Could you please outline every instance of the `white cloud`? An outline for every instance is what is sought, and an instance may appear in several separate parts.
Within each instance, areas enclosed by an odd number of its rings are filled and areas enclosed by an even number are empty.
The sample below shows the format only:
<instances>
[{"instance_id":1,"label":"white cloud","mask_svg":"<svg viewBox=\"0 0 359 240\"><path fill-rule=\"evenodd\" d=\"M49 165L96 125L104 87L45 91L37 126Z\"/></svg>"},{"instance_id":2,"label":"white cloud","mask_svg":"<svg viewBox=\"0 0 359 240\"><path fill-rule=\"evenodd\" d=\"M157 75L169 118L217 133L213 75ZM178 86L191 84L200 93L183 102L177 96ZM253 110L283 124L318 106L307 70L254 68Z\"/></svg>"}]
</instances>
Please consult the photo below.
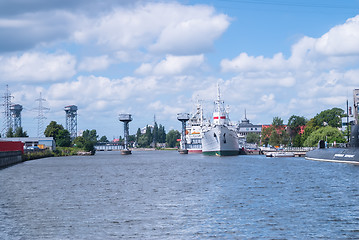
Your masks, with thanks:
<instances>
[{"instance_id":1,"label":"white cloud","mask_svg":"<svg viewBox=\"0 0 359 240\"><path fill-rule=\"evenodd\" d=\"M193 6L187 6L176 3L149 3L142 5L138 4L135 8L116 8L110 13L98 19L88 19L81 29L77 30L73 36L76 41L80 43L93 43L99 45L108 47L114 50L134 49L143 48L155 52L165 52L171 54L197 54L211 49L214 41L226 30L229 25L229 18L223 14L216 14L214 8L203 5Z\"/></svg>"},{"instance_id":2,"label":"white cloud","mask_svg":"<svg viewBox=\"0 0 359 240\"><path fill-rule=\"evenodd\" d=\"M316 40L315 45L315 50L319 53L329 56L354 55L359 55L359 14L358 16L348 19L345 24L339 25L334 27L328 32L318 39Z\"/></svg>"},{"instance_id":3,"label":"white cloud","mask_svg":"<svg viewBox=\"0 0 359 240\"><path fill-rule=\"evenodd\" d=\"M162 75L176 75L187 74L195 69L200 68L204 61L204 57L201 53L201 55L189 56L179 56L167 55L165 59L160 62L156 64L152 64L146 63L142 64L135 72L138 74L147 75L147 74Z\"/></svg>"},{"instance_id":4,"label":"white cloud","mask_svg":"<svg viewBox=\"0 0 359 240\"><path fill-rule=\"evenodd\" d=\"M6 56L0 57L0 75L2 75L4 80L6 79L7 81L40 82L56 81L70 78L76 73L75 68L76 63L76 59L74 56L67 53L61 53L47 54L39 52L32 52L28 53L25 53L19 56Z\"/></svg>"},{"instance_id":5,"label":"white cloud","mask_svg":"<svg viewBox=\"0 0 359 240\"><path fill-rule=\"evenodd\" d=\"M156 112L162 115L163 116L176 116L178 112L179 113L184 111L184 109L185 108L181 107L165 104L158 100L158 101L153 102L149 103L147 108L148 108L149 111Z\"/></svg>"},{"instance_id":6,"label":"white cloud","mask_svg":"<svg viewBox=\"0 0 359 240\"><path fill-rule=\"evenodd\" d=\"M227 72L232 71L236 72L247 71L257 71L280 70L284 70L288 67L287 60L285 60L282 53L275 54L273 58L265 58L261 56L256 57L250 56L246 53L242 53L232 60L225 59L221 61L222 71Z\"/></svg>"},{"instance_id":7,"label":"white cloud","mask_svg":"<svg viewBox=\"0 0 359 240\"><path fill-rule=\"evenodd\" d=\"M87 57L79 64L78 69L81 71L90 71L88 72L99 70L103 70L107 68L110 64L111 62L108 56L106 55L102 55L104 56L94 57Z\"/></svg>"},{"instance_id":8,"label":"white cloud","mask_svg":"<svg viewBox=\"0 0 359 240\"><path fill-rule=\"evenodd\" d=\"M359 82L358 76L359 68L358 64L359 58L359 15L342 24L334 27L317 39L305 36L292 46L291 56L285 58L281 52L269 58L262 56L250 56L246 53L241 53L233 59L222 59L221 64L222 72L235 74L229 81L233 89L229 91L228 97L229 101L238 101L247 106L253 106L250 111L254 112L256 116L269 114L273 116L280 115L283 119L293 114L307 114L311 117L323 110L334 107L342 107L354 88L358 88Z\"/></svg>"}]
</instances>

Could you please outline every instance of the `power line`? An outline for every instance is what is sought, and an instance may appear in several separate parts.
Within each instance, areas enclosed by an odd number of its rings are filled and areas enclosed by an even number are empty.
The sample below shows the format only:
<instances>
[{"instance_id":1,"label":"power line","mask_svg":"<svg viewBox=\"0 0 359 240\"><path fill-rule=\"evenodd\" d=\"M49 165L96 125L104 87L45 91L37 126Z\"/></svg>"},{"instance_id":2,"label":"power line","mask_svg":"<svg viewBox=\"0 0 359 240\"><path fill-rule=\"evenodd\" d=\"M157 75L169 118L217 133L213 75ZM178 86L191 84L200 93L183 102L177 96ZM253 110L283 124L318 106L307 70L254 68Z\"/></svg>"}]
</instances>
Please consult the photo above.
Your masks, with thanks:
<instances>
[{"instance_id":1,"label":"power line","mask_svg":"<svg viewBox=\"0 0 359 240\"><path fill-rule=\"evenodd\" d=\"M218 0L219 3L234 3L238 4L245 3L243 4L262 5L283 6L297 7L310 8L317 8L338 9L348 9L352 10L355 9L359 9L359 6L357 5L353 7L354 6L343 6L342 3L344 3L340 1L341 5L334 5L328 4L328 2L322 4L313 2L313 1L305 3L301 2L297 2L279 1L258 0L250 0L252 1L246 0Z\"/></svg>"}]
</instances>

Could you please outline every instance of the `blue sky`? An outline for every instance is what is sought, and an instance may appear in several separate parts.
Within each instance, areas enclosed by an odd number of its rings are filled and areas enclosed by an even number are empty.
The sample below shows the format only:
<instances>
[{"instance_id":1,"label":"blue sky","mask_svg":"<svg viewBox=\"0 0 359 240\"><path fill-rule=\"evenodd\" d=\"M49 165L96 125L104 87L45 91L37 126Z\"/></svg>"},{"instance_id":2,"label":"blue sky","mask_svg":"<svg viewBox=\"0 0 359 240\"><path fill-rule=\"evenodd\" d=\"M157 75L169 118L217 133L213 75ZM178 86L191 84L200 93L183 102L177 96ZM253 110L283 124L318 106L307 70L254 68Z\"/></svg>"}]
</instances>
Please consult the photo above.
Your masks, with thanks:
<instances>
[{"instance_id":1,"label":"blue sky","mask_svg":"<svg viewBox=\"0 0 359 240\"><path fill-rule=\"evenodd\" d=\"M44 105L51 110L45 113L45 127L52 119L65 126L65 105L78 105L78 130L96 129L100 136L105 135L110 139L123 135L122 125L118 120L119 113L132 113L134 119L130 126L130 132L135 133L137 129L153 122L154 114L158 123L164 125L167 131L180 128L180 124L176 119L176 113L193 111L195 100L202 99L207 118L212 110L212 101L215 97L217 82L221 85L222 98L230 107L231 121L238 121L244 118L245 109L250 120L257 124L269 124L276 115L286 122L291 115L303 116L309 119L321 111L334 107L345 108L347 97L351 103L352 90L359 87L359 0L334 1L232 0L133 1L127 0L120 1L112 0L102 1L38 0L34 1L20 0L6 1L0 0L0 85L3 93L7 83L15 103L23 105L22 126L32 137L37 135L36 100L41 92L46 101Z\"/></svg>"}]
</instances>

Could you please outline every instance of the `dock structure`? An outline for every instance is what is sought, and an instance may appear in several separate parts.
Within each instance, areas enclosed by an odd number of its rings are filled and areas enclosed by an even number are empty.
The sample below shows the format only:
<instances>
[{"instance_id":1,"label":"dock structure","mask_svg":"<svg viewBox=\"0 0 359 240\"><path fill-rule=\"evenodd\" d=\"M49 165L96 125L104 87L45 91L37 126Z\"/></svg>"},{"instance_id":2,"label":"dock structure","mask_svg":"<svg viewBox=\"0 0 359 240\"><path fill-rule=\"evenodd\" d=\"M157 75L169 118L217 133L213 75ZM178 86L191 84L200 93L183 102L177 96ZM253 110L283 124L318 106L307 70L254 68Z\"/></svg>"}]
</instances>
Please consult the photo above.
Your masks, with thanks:
<instances>
[{"instance_id":1,"label":"dock structure","mask_svg":"<svg viewBox=\"0 0 359 240\"><path fill-rule=\"evenodd\" d=\"M177 119L182 123L182 127L181 142L181 150L180 148L179 153L184 154L188 154L188 151L186 147L186 123L190 118L188 113L178 113L177 115Z\"/></svg>"},{"instance_id":2,"label":"dock structure","mask_svg":"<svg viewBox=\"0 0 359 240\"><path fill-rule=\"evenodd\" d=\"M261 151L262 154L267 156L268 157L305 157L307 152L312 150L317 149L314 147L287 147L281 150L274 149L270 149L262 148Z\"/></svg>"},{"instance_id":3,"label":"dock structure","mask_svg":"<svg viewBox=\"0 0 359 240\"><path fill-rule=\"evenodd\" d=\"M122 155L127 155L131 154L131 150L129 150L128 145L129 127L129 122L133 121L132 120L132 118L131 114L119 114L119 120L124 123L124 149L120 151Z\"/></svg>"}]
</instances>

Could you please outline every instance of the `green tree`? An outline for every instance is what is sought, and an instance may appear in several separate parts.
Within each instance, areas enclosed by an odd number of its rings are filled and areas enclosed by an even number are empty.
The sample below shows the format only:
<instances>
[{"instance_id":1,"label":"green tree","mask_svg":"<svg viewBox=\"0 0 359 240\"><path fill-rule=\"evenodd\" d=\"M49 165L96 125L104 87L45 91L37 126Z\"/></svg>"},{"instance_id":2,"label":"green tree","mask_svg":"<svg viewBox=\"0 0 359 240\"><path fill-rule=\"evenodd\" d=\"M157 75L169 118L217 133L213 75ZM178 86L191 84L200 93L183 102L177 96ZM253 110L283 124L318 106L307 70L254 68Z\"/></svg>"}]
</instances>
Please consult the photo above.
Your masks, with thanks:
<instances>
[{"instance_id":1,"label":"green tree","mask_svg":"<svg viewBox=\"0 0 359 240\"><path fill-rule=\"evenodd\" d=\"M15 135L13 136L18 137L28 137L28 135L26 131L25 130L24 132L22 127L18 127L15 132Z\"/></svg>"},{"instance_id":2,"label":"green tree","mask_svg":"<svg viewBox=\"0 0 359 240\"><path fill-rule=\"evenodd\" d=\"M53 137L55 141L56 142L57 142L57 138L60 130L64 130L64 128L61 124L57 124L57 122L55 121L51 121L49 125L46 128L44 132L45 136L48 137Z\"/></svg>"},{"instance_id":3,"label":"green tree","mask_svg":"<svg viewBox=\"0 0 359 240\"><path fill-rule=\"evenodd\" d=\"M80 148L84 148L85 143L85 139L81 136L79 136L75 138L73 142L76 147Z\"/></svg>"},{"instance_id":4,"label":"green tree","mask_svg":"<svg viewBox=\"0 0 359 240\"><path fill-rule=\"evenodd\" d=\"M302 127L306 125L308 121L307 121L305 117L293 115L289 118L287 125L289 129L289 134L292 141L291 141L293 146L296 147L301 147L302 145L301 136L299 135L301 128Z\"/></svg>"},{"instance_id":5,"label":"green tree","mask_svg":"<svg viewBox=\"0 0 359 240\"><path fill-rule=\"evenodd\" d=\"M137 130L136 137L136 141L138 144L140 136L142 135L141 130L139 127Z\"/></svg>"},{"instance_id":6,"label":"green tree","mask_svg":"<svg viewBox=\"0 0 359 240\"><path fill-rule=\"evenodd\" d=\"M261 138L261 144L265 145L266 147L269 143L269 140L272 132L274 128L271 124L270 126L266 127L262 127Z\"/></svg>"},{"instance_id":7,"label":"green tree","mask_svg":"<svg viewBox=\"0 0 359 240\"><path fill-rule=\"evenodd\" d=\"M259 144L260 140L260 136L258 134L254 133L250 132L252 133L248 133L246 138L246 142L249 143L254 143Z\"/></svg>"},{"instance_id":8,"label":"green tree","mask_svg":"<svg viewBox=\"0 0 359 240\"><path fill-rule=\"evenodd\" d=\"M88 130L88 129L84 131L82 135L86 141L87 141L95 143L97 142L98 136L96 130L92 129L94 130Z\"/></svg>"},{"instance_id":9,"label":"green tree","mask_svg":"<svg viewBox=\"0 0 359 240\"><path fill-rule=\"evenodd\" d=\"M158 136L159 138L158 133L159 131L157 123L155 122L153 130L153 141L155 148L158 141L159 141Z\"/></svg>"},{"instance_id":10,"label":"green tree","mask_svg":"<svg viewBox=\"0 0 359 240\"><path fill-rule=\"evenodd\" d=\"M57 137L57 141L56 142L57 146L62 147L70 147L71 145L71 137L69 131L65 129L61 129L63 130L59 130Z\"/></svg>"},{"instance_id":11,"label":"green tree","mask_svg":"<svg viewBox=\"0 0 359 240\"><path fill-rule=\"evenodd\" d=\"M279 126L283 126L283 120L279 117L274 117L272 123L272 125L276 128L281 127Z\"/></svg>"},{"instance_id":12,"label":"green tree","mask_svg":"<svg viewBox=\"0 0 359 240\"><path fill-rule=\"evenodd\" d=\"M99 140L99 142L109 142L109 141L106 136L102 136Z\"/></svg>"},{"instance_id":13,"label":"green tree","mask_svg":"<svg viewBox=\"0 0 359 240\"><path fill-rule=\"evenodd\" d=\"M10 127L7 132L6 135L7 138L13 138L14 136L12 127Z\"/></svg>"},{"instance_id":14,"label":"green tree","mask_svg":"<svg viewBox=\"0 0 359 240\"><path fill-rule=\"evenodd\" d=\"M314 122L315 126L322 127L327 125L332 127L337 128L341 127L341 118L345 116L344 110L343 110L339 108L334 108L326 110L325 110L318 114L314 117Z\"/></svg>"},{"instance_id":15,"label":"green tree","mask_svg":"<svg viewBox=\"0 0 359 240\"><path fill-rule=\"evenodd\" d=\"M342 133L336 128L330 126L326 126L318 129L312 132L310 135L305 141L303 145L306 146L310 147L317 146L318 142L321 140L327 141L329 143L334 143L334 141L338 143L343 143L346 141Z\"/></svg>"},{"instance_id":16,"label":"green tree","mask_svg":"<svg viewBox=\"0 0 359 240\"><path fill-rule=\"evenodd\" d=\"M148 137L144 134L140 136L137 143L139 147L144 147L142 148L146 147L149 147L148 141L149 143Z\"/></svg>"},{"instance_id":17,"label":"green tree","mask_svg":"<svg viewBox=\"0 0 359 240\"><path fill-rule=\"evenodd\" d=\"M158 135L159 135L158 137L158 141L161 143L165 143L166 141L166 134L165 127L160 124L159 126Z\"/></svg>"},{"instance_id":18,"label":"green tree","mask_svg":"<svg viewBox=\"0 0 359 240\"><path fill-rule=\"evenodd\" d=\"M274 117L272 123L269 127L262 128L262 139L261 137L262 144L266 144L265 145L269 144L273 146L286 145L289 143L289 136L283 124L283 120L279 117Z\"/></svg>"},{"instance_id":19,"label":"green tree","mask_svg":"<svg viewBox=\"0 0 359 240\"><path fill-rule=\"evenodd\" d=\"M181 135L179 131L177 130L170 130L167 135L166 138L166 142L168 146L173 148L174 147L179 147L179 142L177 142L177 139L180 139Z\"/></svg>"},{"instance_id":20,"label":"green tree","mask_svg":"<svg viewBox=\"0 0 359 240\"><path fill-rule=\"evenodd\" d=\"M129 135L128 138L128 142L131 143L135 142L136 140L136 135Z\"/></svg>"},{"instance_id":21,"label":"green tree","mask_svg":"<svg viewBox=\"0 0 359 240\"><path fill-rule=\"evenodd\" d=\"M152 142L153 138L153 133L152 135L151 127L147 126L146 125L146 130L145 134L147 142L146 145L149 147Z\"/></svg>"},{"instance_id":22,"label":"green tree","mask_svg":"<svg viewBox=\"0 0 359 240\"><path fill-rule=\"evenodd\" d=\"M57 124L57 122L55 121L51 121L49 125L46 128L44 133L46 137L53 137L55 141L57 146L63 147L67 147L71 146L71 139L70 134L61 124Z\"/></svg>"}]
</instances>

